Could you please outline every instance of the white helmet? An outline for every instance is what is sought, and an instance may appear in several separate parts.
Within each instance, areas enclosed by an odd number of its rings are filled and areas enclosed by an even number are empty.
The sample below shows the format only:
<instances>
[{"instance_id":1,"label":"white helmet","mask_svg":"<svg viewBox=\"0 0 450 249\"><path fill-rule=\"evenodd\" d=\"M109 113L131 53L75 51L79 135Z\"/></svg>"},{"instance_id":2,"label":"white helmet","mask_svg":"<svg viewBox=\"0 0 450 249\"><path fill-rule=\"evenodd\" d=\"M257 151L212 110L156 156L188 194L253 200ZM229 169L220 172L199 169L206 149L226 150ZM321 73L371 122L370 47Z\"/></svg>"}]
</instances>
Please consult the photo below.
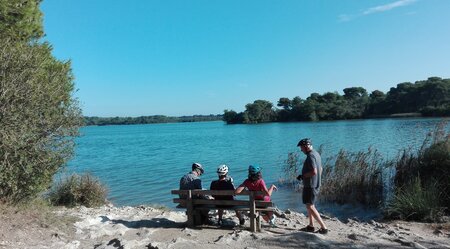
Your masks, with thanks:
<instances>
[{"instance_id":1,"label":"white helmet","mask_svg":"<svg viewBox=\"0 0 450 249\"><path fill-rule=\"evenodd\" d=\"M228 166L223 164L224 165L220 165L217 170L218 175L223 176L221 175L225 175L227 174L229 169L228 170Z\"/></svg>"}]
</instances>

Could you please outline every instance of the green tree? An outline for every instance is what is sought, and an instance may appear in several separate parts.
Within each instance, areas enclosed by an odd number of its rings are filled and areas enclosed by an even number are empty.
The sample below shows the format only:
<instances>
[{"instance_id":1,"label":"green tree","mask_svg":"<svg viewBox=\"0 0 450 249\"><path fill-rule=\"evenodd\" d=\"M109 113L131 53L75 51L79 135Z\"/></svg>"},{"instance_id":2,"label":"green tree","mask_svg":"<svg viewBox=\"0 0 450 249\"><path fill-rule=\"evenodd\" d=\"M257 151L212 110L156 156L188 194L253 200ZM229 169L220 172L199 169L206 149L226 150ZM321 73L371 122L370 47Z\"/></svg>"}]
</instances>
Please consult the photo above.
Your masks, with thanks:
<instances>
[{"instance_id":1,"label":"green tree","mask_svg":"<svg viewBox=\"0 0 450 249\"><path fill-rule=\"evenodd\" d=\"M366 89L365 89L361 87L349 87L351 88L347 88L343 89L344 93L344 97L347 101L347 109L346 118L351 119L358 118L362 118L364 113L365 113L367 106L369 102L369 98Z\"/></svg>"},{"instance_id":2,"label":"green tree","mask_svg":"<svg viewBox=\"0 0 450 249\"><path fill-rule=\"evenodd\" d=\"M27 41L39 39L44 35L42 24L42 14L39 8L40 0L0 0L0 37L8 37L14 40Z\"/></svg>"},{"instance_id":3,"label":"green tree","mask_svg":"<svg viewBox=\"0 0 450 249\"><path fill-rule=\"evenodd\" d=\"M392 114L395 113L401 113L414 112L418 110L418 104L417 86L409 82L405 82L397 84L397 87L393 87L387 92L386 99L386 105L388 113Z\"/></svg>"},{"instance_id":4,"label":"green tree","mask_svg":"<svg viewBox=\"0 0 450 249\"><path fill-rule=\"evenodd\" d=\"M431 106L436 108L440 106L445 104L450 103L450 79L444 80L440 78L436 77L432 77L427 80L424 84L419 87L419 102L424 106Z\"/></svg>"},{"instance_id":5,"label":"green tree","mask_svg":"<svg viewBox=\"0 0 450 249\"><path fill-rule=\"evenodd\" d=\"M283 98L280 98L277 104L277 106L282 107L283 107L283 109L288 111L291 110L292 106L292 103L290 99L285 97L281 97Z\"/></svg>"},{"instance_id":6,"label":"green tree","mask_svg":"<svg viewBox=\"0 0 450 249\"><path fill-rule=\"evenodd\" d=\"M283 97L281 98L280 98L277 104L278 107L282 107L283 109L277 111L277 120L283 122L289 121L290 119L292 107L292 102L289 98Z\"/></svg>"},{"instance_id":7,"label":"green tree","mask_svg":"<svg viewBox=\"0 0 450 249\"><path fill-rule=\"evenodd\" d=\"M224 110L223 120L228 124L234 124L243 123L243 113L238 113L232 110Z\"/></svg>"},{"instance_id":8,"label":"green tree","mask_svg":"<svg viewBox=\"0 0 450 249\"><path fill-rule=\"evenodd\" d=\"M276 114L273 108L273 104L271 102L264 100L255 100L254 103L246 105L246 110L245 110L243 118L244 118L244 123L258 123L271 122L276 120Z\"/></svg>"},{"instance_id":9,"label":"green tree","mask_svg":"<svg viewBox=\"0 0 450 249\"><path fill-rule=\"evenodd\" d=\"M378 90L373 90L369 96L369 105L366 114L367 116L374 115L379 115L384 114L386 113L386 109L385 102L386 96L383 92Z\"/></svg>"},{"instance_id":10,"label":"green tree","mask_svg":"<svg viewBox=\"0 0 450 249\"><path fill-rule=\"evenodd\" d=\"M81 112L78 102L73 97L74 85L70 62L60 62L51 55L51 46L47 43L39 43L36 39L42 36L42 25L38 6L40 1L1 1L0 71L0 200L16 202L28 199L45 190L50 186L54 175L72 156L74 144L74 137L78 135L78 128L82 123Z\"/></svg>"},{"instance_id":11,"label":"green tree","mask_svg":"<svg viewBox=\"0 0 450 249\"><path fill-rule=\"evenodd\" d=\"M302 105L304 101L303 99L298 96L297 96L292 99L291 104L292 108L289 113L289 119L292 120L296 121L300 121L302 116L303 116L302 111Z\"/></svg>"}]
</instances>

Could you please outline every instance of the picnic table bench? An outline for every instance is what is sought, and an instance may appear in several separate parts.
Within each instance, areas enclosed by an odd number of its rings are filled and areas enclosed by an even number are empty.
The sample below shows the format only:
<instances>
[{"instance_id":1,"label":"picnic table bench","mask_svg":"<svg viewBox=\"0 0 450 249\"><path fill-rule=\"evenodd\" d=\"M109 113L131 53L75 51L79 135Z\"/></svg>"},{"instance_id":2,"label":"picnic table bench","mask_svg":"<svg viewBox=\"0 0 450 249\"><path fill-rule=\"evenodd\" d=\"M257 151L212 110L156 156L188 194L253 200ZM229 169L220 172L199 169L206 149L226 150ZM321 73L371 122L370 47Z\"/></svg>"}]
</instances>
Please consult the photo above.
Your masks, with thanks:
<instances>
[{"instance_id":1,"label":"picnic table bench","mask_svg":"<svg viewBox=\"0 0 450 249\"><path fill-rule=\"evenodd\" d=\"M235 194L233 190L172 190L171 194L181 196L186 198L174 198L172 202L180 204L176 208L185 208L187 211L187 218L188 216L187 225L189 227L194 227L199 219L198 211L203 210L219 209L243 211L249 211L250 227L251 232L261 231L261 221L258 212L269 211L274 211L273 202L265 202L261 200L255 200L255 196L264 195L263 191L247 191L245 190L238 194ZM243 197L232 200L226 200L204 199L196 198L196 196L232 196L234 195Z\"/></svg>"}]
</instances>

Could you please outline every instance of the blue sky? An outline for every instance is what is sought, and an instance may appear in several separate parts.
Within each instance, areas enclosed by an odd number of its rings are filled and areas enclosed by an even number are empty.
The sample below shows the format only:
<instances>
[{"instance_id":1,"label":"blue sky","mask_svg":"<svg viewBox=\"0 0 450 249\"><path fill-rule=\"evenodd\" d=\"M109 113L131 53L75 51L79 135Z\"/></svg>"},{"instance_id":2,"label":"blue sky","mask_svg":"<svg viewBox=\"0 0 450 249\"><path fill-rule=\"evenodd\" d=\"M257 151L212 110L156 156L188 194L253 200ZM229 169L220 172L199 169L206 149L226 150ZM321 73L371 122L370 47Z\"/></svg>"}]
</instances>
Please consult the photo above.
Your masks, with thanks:
<instances>
[{"instance_id":1,"label":"blue sky","mask_svg":"<svg viewBox=\"0 0 450 249\"><path fill-rule=\"evenodd\" d=\"M314 92L321 93L337 91L342 94L342 89L354 86L362 86L370 92L377 89L386 92L398 83L425 79L431 76L450 77L450 0L375 0L371 1L353 0L268 1L264 0L162 0L158 1L142 0L125 1L113 0L44 0L41 6L44 16L45 39L53 45L55 57L64 60L71 60L77 91L75 96L80 100L84 116L117 116L219 114L225 109L244 111L246 104L258 99L268 100L276 104L280 97L307 97Z\"/></svg>"}]
</instances>

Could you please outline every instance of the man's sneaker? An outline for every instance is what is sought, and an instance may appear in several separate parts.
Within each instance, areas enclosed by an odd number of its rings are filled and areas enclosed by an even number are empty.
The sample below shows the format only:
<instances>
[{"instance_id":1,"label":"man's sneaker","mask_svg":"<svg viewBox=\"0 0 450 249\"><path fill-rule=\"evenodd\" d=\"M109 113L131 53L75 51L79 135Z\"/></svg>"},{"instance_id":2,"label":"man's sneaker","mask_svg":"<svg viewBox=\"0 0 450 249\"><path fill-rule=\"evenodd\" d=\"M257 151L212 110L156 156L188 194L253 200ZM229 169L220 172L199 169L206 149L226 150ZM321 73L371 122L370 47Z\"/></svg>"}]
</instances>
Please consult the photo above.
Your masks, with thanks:
<instances>
[{"instance_id":1,"label":"man's sneaker","mask_svg":"<svg viewBox=\"0 0 450 249\"><path fill-rule=\"evenodd\" d=\"M324 228L320 228L317 232L321 234L325 234L324 235L328 233L328 229Z\"/></svg>"},{"instance_id":2,"label":"man's sneaker","mask_svg":"<svg viewBox=\"0 0 450 249\"><path fill-rule=\"evenodd\" d=\"M312 226L309 225L305 227L299 230L306 232L314 232L315 228Z\"/></svg>"}]
</instances>

